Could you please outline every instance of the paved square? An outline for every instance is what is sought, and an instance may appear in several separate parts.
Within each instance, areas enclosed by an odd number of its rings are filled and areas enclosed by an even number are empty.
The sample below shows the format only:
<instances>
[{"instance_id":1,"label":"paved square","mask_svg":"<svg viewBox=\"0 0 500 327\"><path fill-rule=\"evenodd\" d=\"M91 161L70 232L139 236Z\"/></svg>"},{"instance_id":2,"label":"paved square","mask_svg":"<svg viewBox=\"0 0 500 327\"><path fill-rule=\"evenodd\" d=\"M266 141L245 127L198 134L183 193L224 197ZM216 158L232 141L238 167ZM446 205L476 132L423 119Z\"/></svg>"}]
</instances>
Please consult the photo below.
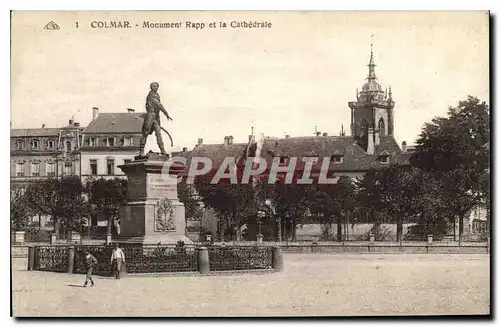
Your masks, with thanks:
<instances>
[{"instance_id":1,"label":"paved square","mask_svg":"<svg viewBox=\"0 0 500 327\"><path fill-rule=\"evenodd\" d=\"M157 277L131 276L118 280L95 276L96 286L92 288L80 288L86 276L45 272L26 272L26 259L13 259L13 307L15 316L226 316L329 316L384 315L469 314L490 314L489 255L354 254L294 254L284 253L285 270L281 273L255 275Z\"/></svg>"}]
</instances>

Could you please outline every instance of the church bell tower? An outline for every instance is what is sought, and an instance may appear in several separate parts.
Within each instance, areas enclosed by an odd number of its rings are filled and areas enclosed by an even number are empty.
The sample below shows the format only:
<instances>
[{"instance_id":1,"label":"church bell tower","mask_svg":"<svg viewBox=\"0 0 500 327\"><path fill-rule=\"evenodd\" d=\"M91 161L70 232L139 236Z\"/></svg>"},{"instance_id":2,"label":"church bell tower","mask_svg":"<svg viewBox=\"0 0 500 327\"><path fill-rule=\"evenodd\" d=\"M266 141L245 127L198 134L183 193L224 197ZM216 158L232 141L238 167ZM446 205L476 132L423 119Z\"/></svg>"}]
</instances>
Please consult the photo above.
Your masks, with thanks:
<instances>
[{"instance_id":1,"label":"church bell tower","mask_svg":"<svg viewBox=\"0 0 500 327\"><path fill-rule=\"evenodd\" d=\"M371 48L370 58L368 66L368 76L365 83L362 88L361 92L356 91L356 100L348 103L351 110L351 135L355 137L359 140L361 145L366 145L370 144L378 145L381 136L389 135L393 135L394 126L393 119L393 111L395 104L392 97L392 91L390 87L383 92L381 85L377 82L377 78L375 72L375 65L373 53L373 44ZM368 137L372 138L373 143L368 141Z\"/></svg>"}]
</instances>

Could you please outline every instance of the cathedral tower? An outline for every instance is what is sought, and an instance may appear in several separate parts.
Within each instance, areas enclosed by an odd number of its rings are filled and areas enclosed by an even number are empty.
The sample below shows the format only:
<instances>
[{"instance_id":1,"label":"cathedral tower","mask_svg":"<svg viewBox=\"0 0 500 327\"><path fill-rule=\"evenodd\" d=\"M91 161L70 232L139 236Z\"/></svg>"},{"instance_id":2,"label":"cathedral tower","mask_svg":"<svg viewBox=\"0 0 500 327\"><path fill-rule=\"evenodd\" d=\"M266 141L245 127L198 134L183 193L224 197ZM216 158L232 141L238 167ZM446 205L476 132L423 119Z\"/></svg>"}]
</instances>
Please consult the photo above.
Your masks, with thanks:
<instances>
[{"instance_id":1,"label":"cathedral tower","mask_svg":"<svg viewBox=\"0 0 500 327\"><path fill-rule=\"evenodd\" d=\"M360 142L360 144L366 146L370 144L378 145L381 136L389 135L393 136L393 111L395 104L392 98L392 92L390 88L384 92L381 86L377 81L373 52L373 44L371 47L370 60L368 66L369 70L366 82L363 86L361 92L356 91L356 100L348 103L351 110L351 135L357 138ZM372 138L372 142L368 142L368 137Z\"/></svg>"}]
</instances>

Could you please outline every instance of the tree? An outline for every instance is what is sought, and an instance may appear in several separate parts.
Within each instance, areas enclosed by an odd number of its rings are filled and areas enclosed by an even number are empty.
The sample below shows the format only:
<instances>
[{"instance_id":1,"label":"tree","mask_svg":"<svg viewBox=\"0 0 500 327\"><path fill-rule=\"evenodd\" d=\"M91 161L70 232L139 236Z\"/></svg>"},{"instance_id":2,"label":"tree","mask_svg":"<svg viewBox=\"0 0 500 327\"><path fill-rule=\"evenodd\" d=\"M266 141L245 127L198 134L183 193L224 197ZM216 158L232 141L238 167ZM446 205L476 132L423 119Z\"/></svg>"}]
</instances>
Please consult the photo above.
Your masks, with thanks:
<instances>
[{"instance_id":1,"label":"tree","mask_svg":"<svg viewBox=\"0 0 500 327\"><path fill-rule=\"evenodd\" d=\"M466 100L459 102L457 107L450 108L447 117L438 117L425 125L417 142L417 152L412 159L413 164L427 171L433 172L442 182L443 187L441 195L452 214L452 220L458 219L459 225L459 241L462 237L464 217L476 206L484 202L484 173L489 167L489 151L484 151L484 145L490 142L490 121L488 105L477 98L469 96Z\"/></svg>"},{"instance_id":2,"label":"tree","mask_svg":"<svg viewBox=\"0 0 500 327\"><path fill-rule=\"evenodd\" d=\"M36 212L44 215L51 216L54 222L54 233L59 234L61 230L76 230L80 228L82 224L82 219L88 211L88 207L83 194L84 189L80 179L74 176L57 179L51 178L30 183L26 189L25 194L26 200L30 207Z\"/></svg>"},{"instance_id":3,"label":"tree","mask_svg":"<svg viewBox=\"0 0 500 327\"><path fill-rule=\"evenodd\" d=\"M380 217L384 217L391 222L396 223L397 229L396 235L397 241L401 241L402 237L403 223L415 214L417 196L419 189L419 182L418 175L420 171L418 168L405 167L398 164L394 164L380 170L372 170L367 173L359 185L359 194L358 201L365 204L370 207L370 214L375 218ZM383 214L377 216L375 212L380 212Z\"/></svg>"},{"instance_id":4,"label":"tree","mask_svg":"<svg viewBox=\"0 0 500 327\"><path fill-rule=\"evenodd\" d=\"M185 207L186 216L194 220L200 220L203 214L203 210L200 204L199 198L196 193L196 189L190 185L188 185L184 182L178 183L178 193L179 201L183 203Z\"/></svg>"},{"instance_id":5,"label":"tree","mask_svg":"<svg viewBox=\"0 0 500 327\"><path fill-rule=\"evenodd\" d=\"M337 184L316 184L309 188L307 194L308 201L311 213L319 217L321 223L329 229L335 221L337 225L337 241L342 241L343 239L342 227L345 222L346 224L357 206L356 191L357 193L356 186L349 177L341 177Z\"/></svg>"},{"instance_id":6,"label":"tree","mask_svg":"<svg viewBox=\"0 0 500 327\"><path fill-rule=\"evenodd\" d=\"M119 219L119 214L120 208L126 201L127 180L118 178L111 179L99 178L99 179L87 181L86 190L88 195L88 199L92 214L97 215L101 214L107 219L107 233L108 235L112 233L112 224Z\"/></svg>"},{"instance_id":7,"label":"tree","mask_svg":"<svg viewBox=\"0 0 500 327\"><path fill-rule=\"evenodd\" d=\"M244 184L238 183L232 184L227 181L223 180L216 184L212 184L213 173L199 176L195 180L195 187L203 202L205 207L213 209L221 222L221 238L223 239L226 231L233 237L238 236L241 228L246 222L248 217L257 214L257 207L255 203L253 186L250 184Z\"/></svg>"},{"instance_id":8,"label":"tree","mask_svg":"<svg viewBox=\"0 0 500 327\"><path fill-rule=\"evenodd\" d=\"M11 189L10 206L10 223L12 231L24 231L28 227L29 223L30 216L30 212L26 198L19 189Z\"/></svg>"}]
</instances>

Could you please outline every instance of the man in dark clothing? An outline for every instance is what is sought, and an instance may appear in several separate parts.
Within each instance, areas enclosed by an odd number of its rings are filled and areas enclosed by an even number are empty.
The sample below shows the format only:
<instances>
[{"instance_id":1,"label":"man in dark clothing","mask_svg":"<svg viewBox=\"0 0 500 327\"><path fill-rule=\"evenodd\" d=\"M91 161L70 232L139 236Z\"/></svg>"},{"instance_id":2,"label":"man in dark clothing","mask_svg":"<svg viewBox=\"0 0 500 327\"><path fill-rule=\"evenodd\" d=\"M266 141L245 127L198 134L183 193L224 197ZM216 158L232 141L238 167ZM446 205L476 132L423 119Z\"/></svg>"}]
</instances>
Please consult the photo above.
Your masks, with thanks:
<instances>
[{"instance_id":1,"label":"man in dark clothing","mask_svg":"<svg viewBox=\"0 0 500 327\"><path fill-rule=\"evenodd\" d=\"M87 250L85 250L85 262L87 270L86 278L83 287L86 287L89 280L91 284L91 286L94 286L94 283L92 279L92 275L93 269L98 263L96 258Z\"/></svg>"}]
</instances>

